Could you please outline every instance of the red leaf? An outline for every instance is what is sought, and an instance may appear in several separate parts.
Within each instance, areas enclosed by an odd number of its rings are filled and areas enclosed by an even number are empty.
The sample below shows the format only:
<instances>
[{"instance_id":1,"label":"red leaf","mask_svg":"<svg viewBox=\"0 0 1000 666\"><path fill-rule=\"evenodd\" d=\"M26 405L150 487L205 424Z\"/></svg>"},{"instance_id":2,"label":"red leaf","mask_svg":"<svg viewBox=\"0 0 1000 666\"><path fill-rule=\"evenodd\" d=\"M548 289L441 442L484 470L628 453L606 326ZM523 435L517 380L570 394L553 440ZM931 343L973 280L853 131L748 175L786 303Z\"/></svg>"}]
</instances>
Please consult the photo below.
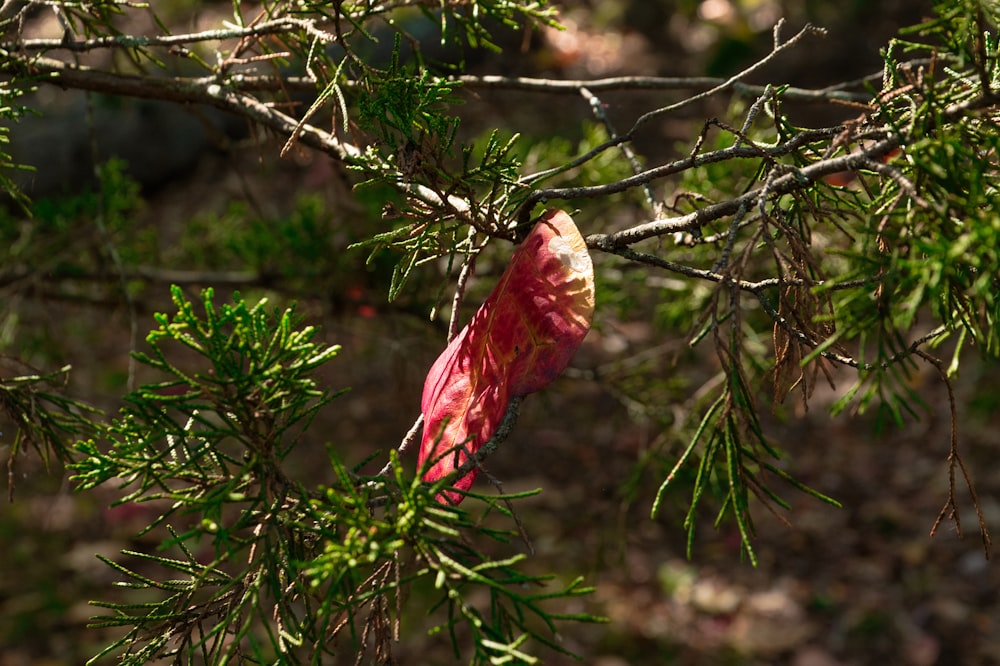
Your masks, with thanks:
<instances>
[{"instance_id":1,"label":"red leaf","mask_svg":"<svg viewBox=\"0 0 1000 666\"><path fill-rule=\"evenodd\" d=\"M584 241L569 215L561 211L547 210L514 254L500 281L470 321L440 355L426 376L421 406L425 421L419 459L421 468L428 459L435 461L424 474L425 481L434 482L463 465L493 434L505 414L510 398L538 391L561 374L589 330L594 308L594 284L592 263ZM454 483L455 487L466 491L474 483L475 469ZM457 504L464 496L447 490L439 500Z\"/></svg>"}]
</instances>

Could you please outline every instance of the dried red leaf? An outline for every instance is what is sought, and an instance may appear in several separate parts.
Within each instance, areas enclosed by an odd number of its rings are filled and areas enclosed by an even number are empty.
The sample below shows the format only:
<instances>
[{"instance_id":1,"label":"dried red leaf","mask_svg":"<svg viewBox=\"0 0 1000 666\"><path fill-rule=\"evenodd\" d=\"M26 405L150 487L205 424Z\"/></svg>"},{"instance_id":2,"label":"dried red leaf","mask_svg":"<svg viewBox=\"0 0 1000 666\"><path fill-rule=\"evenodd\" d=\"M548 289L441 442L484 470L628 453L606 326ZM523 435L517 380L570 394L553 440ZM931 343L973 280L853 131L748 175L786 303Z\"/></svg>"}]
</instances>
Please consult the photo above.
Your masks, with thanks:
<instances>
[{"instance_id":1,"label":"dried red leaf","mask_svg":"<svg viewBox=\"0 0 1000 666\"><path fill-rule=\"evenodd\" d=\"M421 405L425 426L418 460L421 469L427 460L433 461L422 478L431 483L461 467L493 434L503 418L511 398L539 391L562 373L589 329L594 309L594 284L592 263L584 241L569 215L560 210L546 211L514 254L500 281L470 321L440 355L426 376ZM455 489L468 490L477 474L474 470L454 482ZM438 499L456 504L464 497L459 492L447 491Z\"/></svg>"}]
</instances>

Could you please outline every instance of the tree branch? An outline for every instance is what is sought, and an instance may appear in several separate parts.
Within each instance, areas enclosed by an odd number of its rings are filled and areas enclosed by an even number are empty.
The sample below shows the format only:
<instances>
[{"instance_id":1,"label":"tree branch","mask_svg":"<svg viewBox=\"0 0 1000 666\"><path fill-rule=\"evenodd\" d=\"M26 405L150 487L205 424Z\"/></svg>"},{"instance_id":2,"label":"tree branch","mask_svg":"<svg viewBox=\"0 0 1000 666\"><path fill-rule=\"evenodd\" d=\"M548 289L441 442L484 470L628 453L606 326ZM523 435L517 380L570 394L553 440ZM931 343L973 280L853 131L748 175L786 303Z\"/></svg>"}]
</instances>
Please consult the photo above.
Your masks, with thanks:
<instances>
[{"instance_id":1,"label":"tree branch","mask_svg":"<svg viewBox=\"0 0 1000 666\"><path fill-rule=\"evenodd\" d=\"M31 39L0 44L0 50L10 53L31 53L63 50L75 53L81 53L100 49L123 48L168 47L181 46L208 41L239 40L256 37L287 33L293 30L302 30L312 37L323 42L331 42L336 40L336 36L318 29L316 20L299 19L291 17L283 17L246 26L174 35L110 35L84 40L48 39Z\"/></svg>"},{"instance_id":2,"label":"tree branch","mask_svg":"<svg viewBox=\"0 0 1000 666\"><path fill-rule=\"evenodd\" d=\"M70 88L121 96L167 101L185 104L202 104L237 114L252 120L284 136L290 136L300 123L275 108L239 90L240 75L236 74L221 80L214 76L195 78L173 77L155 77L115 73L66 63L52 58L28 56L8 53L8 58L0 64L0 72L28 76L39 82ZM341 141L328 132L305 123L300 129L299 142L342 161L350 161L360 156L361 152L358 147ZM229 86L231 80L236 86Z\"/></svg>"},{"instance_id":3,"label":"tree branch","mask_svg":"<svg viewBox=\"0 0 1000 666\"><path fill-rule=\"evenodd\" d=\"M499 448L502 443L509 437L519 416L520 405L523 400L522 396L514 396L510 400L503 418L490 439L486 442L474 453L470 453L468 460L449 476L456 480L463 477L474 469L481 467L482 462Z\"/></svg>"},{"instance_id":4,"label":"tree branch","mask_svg":"<svg viewBox=\"0 0 1000 666\"><path fill-rule=\"evenodd\" d=\"M715 77L671 77L629 76L613 77L590 80L552 79L524 77L511 77L496 75L462 75L449 78L462 84L465 88L478 89L505 90L551 94L579 95L583 87L594 93L614 91L621 92L660 90L688 91L695 89L707 89L705 96L731 90L745 96L757 96L763 93L766 87ZM781 90L784 99L804 102L837 101L866 104L871 100L871 94L866 92L853 92L837 87L811 89L788 87ZM881 72L860 81L866 81L870 78L881 79Z\"/></svg>"},{"instance_id":5,"label":"tree branch","mask_svg":"<svg viewBox=\"0 0 1000 666\"><path fill-rule=\"evenodd\" d=\"M588 247L613 252L622 247L647 239L673 233L698 230L705 224L734 214L742 207L748 207L757 202L763 194L772 199L807 187L826 176L842 172L869 168L872 162L888 154L900 145L900 137L890 136L862 151L823 160L802 168L795 169L775 179L768 185L763 185L732 199L710 205L683 216L656 220L610 234L593 234L586 237ZM800 143L793 139L779 147L763 151L758 147L734 145L733 147L681 160L608 185L542 190L534 193L542 199L567 199L598 196L621 191L643 184L649 180L710 163L741 157L774 157L792 152L789 145ZM831 128L823 132L832 136L841 128Z\"/></svg>"},{"instance_id":6,"label":"tree branch","mask_svg":"<svg viewBox=\"0 0 1000 666\"><path fill-rule=\"evenodd\" d=\"M780 19L773 29L774 44L771 52L762 59L714 87L701 93L684 99L676 103L659 108L642 115L635 122L632 127L625 135L629 139L633 138L640 127L652 120L665 114L695 103L723 91L731 89L743 79L771 62L781 53L796 45L805 37L811 35L825 35L826 31L821 28L808 24L789 40L782 42L779 34L784 25L784 19Z\"/></svg>"}]
</instances>

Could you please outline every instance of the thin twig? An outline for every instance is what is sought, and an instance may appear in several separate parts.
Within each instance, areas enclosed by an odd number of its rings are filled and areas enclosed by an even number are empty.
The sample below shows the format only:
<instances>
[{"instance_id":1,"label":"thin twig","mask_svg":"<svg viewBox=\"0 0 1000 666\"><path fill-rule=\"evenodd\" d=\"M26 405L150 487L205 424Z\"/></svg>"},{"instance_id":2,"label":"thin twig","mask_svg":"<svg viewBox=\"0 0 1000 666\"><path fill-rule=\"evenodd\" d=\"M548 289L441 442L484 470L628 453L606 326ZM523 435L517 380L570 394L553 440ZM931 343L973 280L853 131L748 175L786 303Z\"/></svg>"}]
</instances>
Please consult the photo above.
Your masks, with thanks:
<instances>
[{"instance_id":1,"label":"thin twig","mask_svg":"<svg viewBox=\"0 0 1000 666\"><path fill-rule=\"evenodd\" d=\"M580 90L585 87L593 93L662 90L684 91L702 89L709 89L706 93L715 94L730 89L744 96L757 96L764 92L765 86L748 84L737 81L725 86L730 79L711 77L660 77L626 76L587 80L552 79L525 77L513 77L494 75L461 75L452 78L468 89L505 90L551 94L580 94ZM866 103L872 98L868 92L847 92L851 85L847 85L817 89L793 87L783 88L782 95L785 99L804 102L835 101ZM857 81L853 87L861 88L872 76ZM872 75L877 79L881 74Z\"/></svg>"},{"instance_id":2,"label":"thin twig","mask_svg":"<svg viewBox=\"0 0 1000 666\"><path fill-rule=\"evenodd\" d=\"M462 478L474 469L478 468L482 471L481 464L510 436L519 415L519 410L523 397L515 396L510 399L508 406L502 419L490 439L486 442L475 452L466 449L467 460L449 475L456 479ZM399 448L401 454L415 441L423 426L423 415L421 415L408 432ZM380 477L388 475L392 468L391 464L387 464L375 477ZM385 498L375 498L370 503L371 507L385 502ZM454 450L450 450L443 455L452 455ZM455 450L466 445L459 444Z\"/></svg>"},{"instance_id":3,"label":"thin twig","mask_svg":"<svg viewBox=\"0 0 1000 666\"><path fill-rule=\"evenodd\" d=\"M237 40L286 33L296 30L302 30L316 39L326 42L334 41L335 36L318 29L316 20L300 19L289 17L283 17L244 27L221 29L174 35L111 35L83 40L43 39L29 39L0 45L0 49L11 53L20 52L28 53L61 50L79 53L101 49L123 48L170 47L209 41Z\"/></svg>"},{"instance_id":4,"label":"thin twig","mask_svg":"<svg viewBox=\"0 0 1000 666\"><path fill-rule=\"evenodd\" d=\"M751 145L735 144L729 147L706 153L696 154L655 167L621 180L601 185L543 189L534 191L522 206L519 215L523 218L538 202L556 199L568 199L602 197L637 187L642 187L655 180L703 166L733 159L775 158L791 154L809 143L828 139L842 132L843 126L801 132L784 142L770 146L757 144ZM523 183L548 175L548 171L523 178ZM601 145L616 146L623 142L623 136ZM577 166L578 157L564 167L559 167L560 171Z\"/></svg>"},{"instance_id":5,"label":"thin twig","mask_svg":"<svg viewBox=\"0 0 1000 666\"><path fill-rule=\"evenodd\" d=\"M397 449L400 456L406 453L422 432L424 421L424 417L421 413L406 434ZM384 465L384 467L374 476L378 477L387 476L392 470L392 465L391 460Z\"/></svg>"},{"instance_id":6,"label":"thin twig","mask_svg":"<svg viewBox=\"0 0 1000 666\"><path fill-rule=\"evenodd\" d=\"M780 32L785 23L783 18L773 28L774 43L771 52L766 56L733 76L710 89L677 102L646 113L639 117L625 136L631 138L645 124L661 116L688 106L722 92L730 89L743 79L770 63L781 53L795 46L804 38L811 35L825 35L826 31L810 24L806 25L795 35L787 41L781 42Z\"/></svg>"},{"instance_id":7,"label":"thin twig","mask_svg":"<svg viewBox=\"0 0 1000 666\"><path fill-rule=\"evenodd\" d=\"M724 284L755 296L771 319L801 342L814 349L825 341L814 339L794 326L776 310L766 295L768 290L781 286L804 286L834 290L852 289L874 283L877 279L849 281L827 285L820 281L786 277L764 279L755 282L734 278L726 274L693 267L675 262L650 254L637 251L629 247L611 247L605 250L633 261L654 266L689 277ZM886 368L910 356L924 344L946 332L946 326L940 326L916 339L905 349L878 364L864 363L850 357L827 350L821 351L821 356L842 365L869 371L877 367Z\"/></svg>"},{"instance_id":8,"label":"thin twig","mask_svg":"<svg viewBox=\"0 0 1000 666\"><path fill-rule=\"evenodd\" d=\"M488 244L489 238L484 239L477 247L472 247L477 233L475 227L470 227L468 238L469 249L463 262L456 284L449 321L447 340L449 344L458 336L459 314L469 280L474 272L476 258L481 250Z\"/></svg>"},{"instance_id":9,"label":"thin twig","mask_svg":"<svg viewBox=\"0 0 1000 666\"><path fill-rule=\"evenodd\" d=\"M958 410L951 380L941 360L921 350L914 350L915 354L935 367L947 390L950 412L950 436L948 460L949 466L949 495L938 516L931 527L930 536L934 537L943 520L947 517L953 521L958 535L962 536L960 517L956 494L956 467L960 470L970 494L977 517L986 560L990 559L992 542L978 495L971 476L959 451L958 424Z\"/></svg>"},{"instance_id":10,"label":"thin twig","mask_svg":"<svg viewBox=\"0 0 1000 666\"><path fill-rule=\"evenodd\" d=\"M770 199L807 187L826 176L844 171L860 170L900 146L900 138L892 135L860 152L823 160L788 172L762 187L751 190L738 197L710 205L683 216L652 221L610 234L593 234L586 238L588 247L609 251L615 248L658 236L686 231L691 232L710 222L735 214L739 209L759 201L765 188ZM741 157L761 157L760 147L734 146L722 150L689 158L645 172L642 178L636 177L601 186L545 190L546 198L577 198L615 192L635 186L652 176L680 171L706 163L726 160L723 153ZM763 153L769 157L786 153L786 145L795 142L791 140L778 147L764 148ZM835 128L828 130L833 133Z\"/></svg>"},{"instance_id":11,"label":"thin twig","mask_svg":"<svg viewBox=\"0 0 1000 666\"><path fill-rule=\"evenodd\" d=\"M603 102L586 87L582 87L579 92L587 101L596 119L604 125L610 140L618 140L618 134L606 112ZM622 153L631 166L634 176L643 172L643 168L637 156L631 147L630 142L623 142L618 145ZM657 200L650 186L647 182L643 187L643 191L650 210L654 216L659 217L663 215L663 204Z\"/></svg>"},{"instance_id":12,"label":"thin twig","mask_svg":"<svg viewBox=\"0 0 1000 666\"><path fill-rule=\"evenodd\" d=\"M458 332L459 311L468 280L472 276L476 256L489 239L485 239L478 247L470 250L466 257L459 275L454 296L448 330L448 339L449 343L455 338ZM424 421L424 415L420 414L407 433L397 449L400 456L404 455L421 433ZM392 469L392 464L389 460L376 476L386 476ZM476 231L470 227L469 238L470 245L474 239Z\"/></svg>"},{"instance_id":13,"label":"thin twig","mask_svg":"<svg viewBox=\"0 0 1000 666\"><path fill-rule=\"evenodd\" d=\"M278 133L283 136L290 136L299 124L295 119L278 110L214 77L189 78L177 77L159 77L114 73L88 67L69 64L50 58L10 54L0 64L0 72L25 74L51 84L120 96L177 102L202 104L238 114ZM356 146L342 142L330 133L310 125L304 125L299 138L301 143L343 161L350 161L361 156L361 151Z\"/></svg>"},{"instance_id":14,"label":"thin twig","mask_svg":"<svg viewBox=\"0 0 1000 666\"><path fill-rule=\"evenodd\" d=\"M515 396L510 399L503 418L488 441L483 444L476 452L469 452L468 459L453 472L454 478L458 479L463 477L474 469L481 468L482 463L506 441L512 432L520 413L520 407L523 397Z\"/></svg>"},{"instance_id":15,"label":"thin twig","mask_svg":"<svg viewBox=\"0 0 1000 666\"><path fill-rule=\"evenodd\" d=\"M746 205L739 207L733 216L728 235L727 241L719 258L711 270L717 273L725 269L728 264L730 256L733 250L738 232L741 227L742 221L747 211Z\"/></svg>"}]
</instances>

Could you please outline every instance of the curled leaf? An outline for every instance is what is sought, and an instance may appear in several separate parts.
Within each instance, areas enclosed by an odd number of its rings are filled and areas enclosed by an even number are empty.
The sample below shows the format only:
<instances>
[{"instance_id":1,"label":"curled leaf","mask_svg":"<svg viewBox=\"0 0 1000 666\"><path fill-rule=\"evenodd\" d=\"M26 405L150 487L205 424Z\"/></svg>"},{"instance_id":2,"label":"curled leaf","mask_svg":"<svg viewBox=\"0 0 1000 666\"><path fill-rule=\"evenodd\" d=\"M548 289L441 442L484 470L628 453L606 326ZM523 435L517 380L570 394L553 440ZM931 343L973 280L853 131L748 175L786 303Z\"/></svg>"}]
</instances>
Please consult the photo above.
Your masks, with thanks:
<instances>
[{"instance_id":1,"label":"curled leaf","mask_svg":"<svg viewBox=\"0 0 1000 666\"><path fill-rule=\"evenodd\" d=\"M594 307L594 284L592 263L585 242L569 215L560 210L546 211L514 254L500 281L470 321L439 356L426 377L421 406L425 421L419 459L421 468L430 460L423 479L432 483L462 466L493 434L503 418L511 398L539 391L562 373L590 328ZM455 488L466 490L474 483L474 469L454 483ZM442 499L456 504L463 498L459 492L446 491Z\"/></svg>"}]
</instances>

